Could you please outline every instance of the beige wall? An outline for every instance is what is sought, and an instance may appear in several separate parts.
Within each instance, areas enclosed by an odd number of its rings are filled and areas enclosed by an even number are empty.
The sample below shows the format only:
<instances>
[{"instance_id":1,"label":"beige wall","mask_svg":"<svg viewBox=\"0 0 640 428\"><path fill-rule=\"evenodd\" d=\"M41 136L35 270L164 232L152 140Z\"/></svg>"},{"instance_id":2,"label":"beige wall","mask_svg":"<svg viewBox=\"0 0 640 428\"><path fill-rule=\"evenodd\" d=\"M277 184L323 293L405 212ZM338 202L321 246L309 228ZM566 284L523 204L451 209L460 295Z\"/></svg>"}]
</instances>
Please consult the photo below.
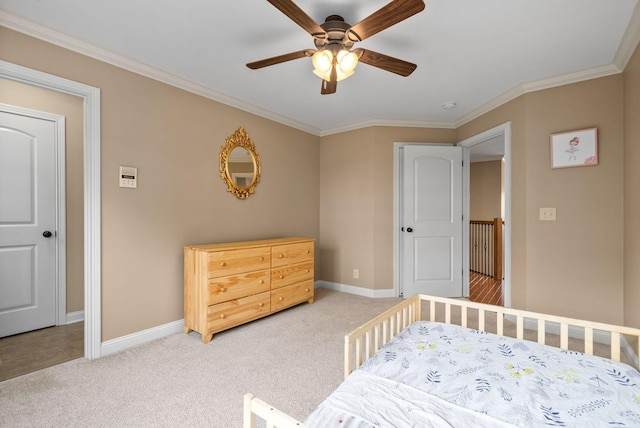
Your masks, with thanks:
<instances>
[{"instance_id":1,"label":"beige wall","mask_svg":"<svg viewBox=\"0 0 640 428\"><path fill-rule=\"evenodd\" d=\"M529 94L526 96L527 110L527 245L528 249L527 308L612 323L622 323L623 293L623 169L623 115L622 102L623 96L622 75L618 75ZM598 127L599 166L550 170L549 163L549 134L590 127ZM539 207L556 207L558 220L554 222L539 221Z\"/></svg>"},{"instance_id":2,"label":"beige wall","mask_svg":"<svg viewBox=\"0 0 640 428\"><path fill-rule=\"evenodd\" d=\"M383 291L393 287L393 142L455 143L507 122L511 122L512 198L512 306L614 323L625 321L640 326L636 301L640 271L634 271L637 239L623 241L622 219L639 210L640 202L632 183L638 179L626 170L626 213L623 209L623 163L640 158L640 152L629 147L640 132L630 115L638 115L638 54L625 74L525 94L456 129L375 127L318 138L19 34L0 28L0 57L5 60L102 88L102 253L103 341L182 318L182 246L186 244L297 235L318 238L318 279ZM239 126L244 126L255 143L262 161L263 175L255 195L242 202L228 193L216 170L219 146ZM599 128L600 166L553 170L549 166L549 134L592 126ZM138 190L117 188L117 165L138 166L140 177ZM542 223L537 219L540 206L556 206L559 220ZM624 106L627 110L627 152L623 147ZM626 241L626 284L623 288L623 245ZM353 268L360 270L360 279L352 279Z\"/></svg>"},{"instance_id":3,"label":"beige wall","mask_svg":"<svg viewBox=\"0 0 640 428\"><path fill-rule=\"evenodd\" d=\"M66 297L67 313L79 311L84 309L83 262L84 243L83 234L83 107L82 102L79 98L0 78L0 102L12 105L61 115L65 117L66 199Z\"/></svg>"},{"instance_id":4,"label":"beige wall","mask_svg":"<svg viewBox=\"0 0 640 428\"><path fill-rule=\"evenodd\" d=\"M563 315L615 323L622 323L623 294L622 267L623 218L622 177L623 146L622 141L622 109L623 87L621 74L526 94L460 128L458 138L462 139L510 120L512 127L512 300L513 306ZM549 135L558 132L597 126L599 133L599 152L600 162L598 166L552 170L549 162ZM554 222L540 222L539 207L556 207L558 219Z\"/></svg>"},{"instance_id":5,"label":"beige wall","mask_svg":"<svg viewBox=\"0 0 640 428\"><path fill-rule=\"evenodd\" d=\"M511 122L512 138L511 154L512 164L512 306L608 322L621 323L623 302L622 259L622 162L623 156L622 133L622 75L617 75L524 95L459 128L455 133L445 130L381 127L349 132L321 138L321 245L323 252L321 278L328 281L382 290L393 287L393 142L412 141L442 143L460 141L507 122ZM550 133L593 126L600 128L600 166L551 170L549 160L549 137ZM559 212L557 222L539 222L538 209L544 206L555 206ZM360 280L351 278L353 268L360 269Z\"/></svg>"},{"instance_id":6,"label":"beige wall","mask_svg":"<svg viewBox=\"0 0 640 428\"><path fill-rule=\"evenodd\" d=\"M387 290L393 287L393 206L394 142L455 143L455 131L447 129L385 127L373 127L324 137L321 141L320 192L321 279L332 282L377 290ZM359 269L359 279L353 279L353 269Z\"/></svg>"},{"instance_id":7,"label":"beige wall","mask_svg":"<svg viewBox=\"0 0 640 428\"><path fill-rule=\"evenodd\" d=\"M469 207L471 220L489 221L495 218L501 218L502 180L502 161L498 160L489 161L473 162L470 166L470 183L469 194L470 198Z\"/></svg>"},{"instance_id":8,"label":"beige wall","mask_svg":"<svg viewBox=\"0 0 640 428\"><path fill-rule=\"evenodd\" d=\"M640 264L640 192L638 188L640 184L640 125L640 64L640 47L638 47L624 72L624 168L624 267L624 323L631 326L640 327Z\"/></svg>"},{"instance_id":9,"label":"beige wall","mask_svg":"<svg viewBox=\"0 0 640 428\"><path fill-rule=\"evenodd\" d=\"M60 48L0 27L0 59L101 88L102 272L102 341L183 319L182 248L187 244L293 236L319 237L319 138ZM242 125L255 144L262 163L262 177L254 195L243 201L228 193L218 171L218 154L224 140ZM137 189L118 188L118 165L138 166L139 180Z\"/></svg>"}]
</instances>

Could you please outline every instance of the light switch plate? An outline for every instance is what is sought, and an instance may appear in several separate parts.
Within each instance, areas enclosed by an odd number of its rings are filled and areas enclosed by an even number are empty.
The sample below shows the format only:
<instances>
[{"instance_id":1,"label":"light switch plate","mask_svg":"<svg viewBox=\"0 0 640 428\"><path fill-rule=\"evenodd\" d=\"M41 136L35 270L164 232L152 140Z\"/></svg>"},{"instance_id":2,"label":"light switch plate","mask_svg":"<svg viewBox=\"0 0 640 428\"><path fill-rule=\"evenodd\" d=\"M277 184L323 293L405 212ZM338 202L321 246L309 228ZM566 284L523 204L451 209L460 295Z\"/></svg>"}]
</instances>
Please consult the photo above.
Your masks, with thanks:
<instances>
[{"instance_id":1,"label":"light switch plate","mask_svg":"<svg viewBox=\"0 0 640 428\"><path fill-rule=\"evenodd\" d=\"M540 220L545 221L555 221L556 219L556 208L554 207L552 208L540 208Z\"/></svg>"},{"instance_id":2,"label":"light switch plate","mask_svg":"<svg viewBox=\"0 0 640 428\"><path fill-rule=\"evenodd\" d=\"M119 166L119 186L126 188L137 188L137 168L133 167L123 166Z\"/></svg>"}]
</instances>

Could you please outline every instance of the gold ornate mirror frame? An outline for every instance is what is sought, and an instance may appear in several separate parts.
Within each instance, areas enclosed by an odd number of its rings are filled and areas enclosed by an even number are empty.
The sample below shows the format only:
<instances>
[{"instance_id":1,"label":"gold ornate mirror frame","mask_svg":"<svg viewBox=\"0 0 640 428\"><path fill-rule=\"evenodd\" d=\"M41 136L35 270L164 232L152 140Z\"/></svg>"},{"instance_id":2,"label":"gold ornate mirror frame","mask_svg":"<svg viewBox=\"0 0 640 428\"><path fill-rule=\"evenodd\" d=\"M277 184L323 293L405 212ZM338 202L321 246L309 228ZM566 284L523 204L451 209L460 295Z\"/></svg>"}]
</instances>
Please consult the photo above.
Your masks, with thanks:
<instances>
[{"instance_id":1,"label":"gold ornate mirror frame","mask_svg":"<svg viewBox=\"0 0 640 428\"><path fill-rule=\"evenodd\" d=\"M220 163L219 167L222 180L227 183L228 187L227 191L235 194L238 199L245 199L255 192L255 187L259 183L261 170L260 162L260 158L256 151L253 143L244 129L240 127L230 136L226 139L225 143L220 149Z\"/></svg>"}]
</instances>

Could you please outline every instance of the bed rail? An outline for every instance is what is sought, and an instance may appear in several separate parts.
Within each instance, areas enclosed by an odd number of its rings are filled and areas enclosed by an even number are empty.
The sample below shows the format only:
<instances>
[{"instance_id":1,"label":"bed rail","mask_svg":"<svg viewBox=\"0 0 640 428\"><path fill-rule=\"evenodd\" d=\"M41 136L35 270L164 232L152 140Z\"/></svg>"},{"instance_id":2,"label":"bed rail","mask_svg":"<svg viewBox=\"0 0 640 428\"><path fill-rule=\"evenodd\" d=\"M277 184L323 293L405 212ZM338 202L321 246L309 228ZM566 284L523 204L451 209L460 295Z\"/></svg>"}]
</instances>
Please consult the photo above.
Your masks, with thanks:
<instances>
[{"instance_id":1,"label":"bed rail","mask_svg":"<svg viewBox=\"0 0 640 428\"><path fill-rule=\"evenodd\" d=\"M579 350L593 356L595 343L609 344L610 355L606 357L616 361L621 361L621 350L625 350L628 362L637 369L639 368L638 357L640 353L640 329L550 315L472 302L463 300L422 295L414 295L386 311L345 336L344 374L345 378L392 338L396 334L409 324L422 319L459 325L504 336L508 333L517 338L530 340L564 349L569 349L569 338L574 337L584 342L584 349ZM493 329L487 330L489 324ZM632 349L630 342L634 345Z\"/></svg>"},{"instance_id":2,"label":"bed rail","mask_svg":"<svg viewBox=\"0 0 640 428\"><path fill-rule=\"evenodd\" d=\"M244 397L243 428L256 428L256 416L264 420L267 428L307 428L304 424L281 411L273 407L248 392Z\"/></svg>"},{"instance_id":3,"label":"bed rail","mask_svg":"<svg viewBox=\"0 0 640 428\"><path fill-rule=\"evenodd\" d=\"M407 326L412 323L421 319L421 301L419 295L415 295L397 304L354 330L345 336L344 373L345 378L371 356L394 336Z\"/></svg>"}]
</instances>

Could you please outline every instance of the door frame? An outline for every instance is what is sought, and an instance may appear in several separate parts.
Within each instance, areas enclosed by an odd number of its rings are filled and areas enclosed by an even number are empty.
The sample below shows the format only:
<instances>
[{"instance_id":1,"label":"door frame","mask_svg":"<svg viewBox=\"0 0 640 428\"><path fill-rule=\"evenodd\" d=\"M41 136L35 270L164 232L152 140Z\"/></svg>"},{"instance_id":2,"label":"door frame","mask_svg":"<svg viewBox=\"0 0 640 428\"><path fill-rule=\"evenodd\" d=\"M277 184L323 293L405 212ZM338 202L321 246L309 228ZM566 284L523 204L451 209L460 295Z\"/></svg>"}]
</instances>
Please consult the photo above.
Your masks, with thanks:
<instances>
[{"instance_id":1,"label":"door frame","mask_svg":"<svg viewBox=\"0 0 640 428\"><path fill-rule=\"evenodd\" d=\"M463 147L463 214L464 218L463 235L463 294L466 287L466 296L469 296L469 235L470 209L470 196L469 192L470 180L470 150L474 147L494 138L502 136L504 143L504 255L503 279L503 307L511 307L511 123L507 122L464 140L456 144Z\"/></svg>"},{"instance_id":2,"label":"door frame","mask_svg":"<svg viewBox=\"0 0 640 428\"><path fill-rule=\"evenodd\" d=\"M30 85L78 97L83 100L83 104L84 198L84 356L88 359L100 358L101 352L101 250L100 155L100 89L77 82L0 60L0 77Z\"/></svg>"},{"instance_id":3,"label":"door frame","mask_svg":"<svg viewBox=\"0 0 640 428\"><path fill-rule=\"evenodd\" d=\"M55 295L55 319L56 325L63 325L67 323L66 314L66 193L65 188L66 179L65 170L66 166L65 155L65 117L57 114L0 103L0 110L12 114L21 115L54 122L55 131L54 142L55 164L55 181L56 203L54 224L55 228L55 248L54 252L55 262L55 275L54 279Z\"/></svg>"}]
</instances>

